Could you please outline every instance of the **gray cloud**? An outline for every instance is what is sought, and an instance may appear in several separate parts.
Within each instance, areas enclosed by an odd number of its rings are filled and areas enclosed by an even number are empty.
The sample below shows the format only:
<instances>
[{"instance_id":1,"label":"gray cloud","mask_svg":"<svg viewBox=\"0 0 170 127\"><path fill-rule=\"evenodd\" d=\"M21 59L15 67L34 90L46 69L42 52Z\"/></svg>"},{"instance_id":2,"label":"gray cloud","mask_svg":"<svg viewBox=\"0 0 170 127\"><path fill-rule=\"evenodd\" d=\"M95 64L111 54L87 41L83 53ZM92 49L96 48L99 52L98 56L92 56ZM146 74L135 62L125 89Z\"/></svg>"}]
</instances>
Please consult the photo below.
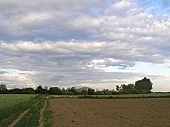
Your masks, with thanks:
<instances>
[{"instance_id":1,"label":"gray cloud","mask_svg":"<svg viewBox=\"0 0 170 127\"><path fill-rule=\"evenodd\" d=\"M132 71L138 62L151 63L168 67L170 59L169 57L170 23L170 19L169 15L155 15L153 11L142 8L148 1L143 2L141 3L133 0L111 1L106 2L98 0L85 1L73 0L74 1L64 0L50 0L47 2L40 0L34 1L30 0L26 2L19 0L12 0L11 2L0 0L0 17L1 21L0 24L0 58L2 62L0 64L0 69L5 69L6 74L0 70L1 77L0 80L12 85L9 87L19 87L28 86L35 87L38 85L45 85L50 86L57 85L63 87L84 84L90 85L97 88L97 84L103 85L107 84L111 87L118 83L122 83L137 79L139 77L149 76L155 79L164 77L164 75L138 72ZM116 67L116 71L112 69Z\"/></svg>"}]
</instances>

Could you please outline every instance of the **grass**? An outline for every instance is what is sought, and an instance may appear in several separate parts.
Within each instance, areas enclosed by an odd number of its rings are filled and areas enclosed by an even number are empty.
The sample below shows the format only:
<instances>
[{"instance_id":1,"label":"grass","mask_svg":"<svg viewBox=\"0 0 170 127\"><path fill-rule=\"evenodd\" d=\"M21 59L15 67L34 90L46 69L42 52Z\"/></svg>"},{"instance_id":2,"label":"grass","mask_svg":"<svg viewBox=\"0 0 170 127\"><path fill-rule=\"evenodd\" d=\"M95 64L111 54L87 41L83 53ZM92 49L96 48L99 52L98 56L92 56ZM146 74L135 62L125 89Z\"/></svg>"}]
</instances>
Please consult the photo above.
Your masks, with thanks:
<instances>
[{"instance_id":1,"label":"grass","mask_svg":"<svg viewBox=\"0 0 170 127\"><path fill-rule=\"evenodd\" d=\"M52 127L52 122L53 124L52 117L52 111L50 106L49 99L47 99L47 106L44 112L44 126L47 127Z\"/></svg>"},{"instance_id":2,"label":"grass","mask_svg":"<svg viewBox=\"0 0 170 127\"><path fill-rule=\"evenodd\" d=\"M5 108L9 106L15 106L16 104L24 102L29 100L30 99L34 98L36 95L34 94L0 94L0 109Z\"/></svg>"},{"instance_id":3,"label":"grass","mask_svg":"<svg viewBox=\"0 0 170 127\"><path fill-rule=\"evenodd\" d=\"M6 127L16 119L19 115L21 113L35 103L36 99L36 96L38 95L23 95L19 94L21 95L16 94L12 95L14 94L4 94L0 95L0 103L1 101L0 106L0 127Z\"/></svg>"},{"instance_id":4,"label":"grass","mask_svg":"<svg viewBox=\"0 0 170 127\"><path fill-rule=\"evenodd\" d=\"M38 121L40 117L40 110L43 108L45 99L46 99L46 96L40 95L32 95L12 94L3 95L5 94L1 95L0 96L0 127L8 127L8 125L12 123L15 119L17 119L20 114L26 110L30 108L29 112L26 113L14 127L26 127L24 126L31 127L35 127L39 126L39 121ZM44 121L45 127L51 127L52 125L52 111L50 108L49 100L47 98L47 104L46 108L44 112Z\"/></svg>"},{"instance_id":5,"label":"grass","mask_svg":"<svg viewBox=\"0 0 170 127\"><path fill-rule=\"evenodd\" d=\"M40 111L42 107L43 109L45 99L45 95L43 98L41 95L41 97L37 104L32 107L29 111L29 112L24 115L21 119L14 127L38 127L39 125L39 121L38 121L40 117Z\"/></svg>"}]
</instances>

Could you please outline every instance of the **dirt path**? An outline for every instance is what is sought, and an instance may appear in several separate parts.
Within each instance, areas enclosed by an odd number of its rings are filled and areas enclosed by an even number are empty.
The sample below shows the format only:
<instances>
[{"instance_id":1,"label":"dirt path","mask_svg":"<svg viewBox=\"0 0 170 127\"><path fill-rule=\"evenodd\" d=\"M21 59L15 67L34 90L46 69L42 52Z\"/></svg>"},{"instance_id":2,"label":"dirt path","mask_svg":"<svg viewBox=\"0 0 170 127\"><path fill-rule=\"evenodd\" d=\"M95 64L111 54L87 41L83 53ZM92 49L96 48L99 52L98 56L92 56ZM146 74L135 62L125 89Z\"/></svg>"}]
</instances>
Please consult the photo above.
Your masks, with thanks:
<instances>
[{"instance_id":1,"label":"dirt path","mask_svg":"<svg viewBox=\"0 0 170 127\"><path fill-rule=\"evenodd\" d=\"M26 110L22 113L21 113L19 117L11 123L8 127L13 127L16 123L20 121L20 120L30 109L30 108ZM39 101L34 105L35 107L39 102Z\"/></svg>"},{"instance_id":2,"label":"dirt path","mask_svg":"<svg viewBox=\"0 0 170 127\"><path fill-rule=\"evenodd\" d=\"M21 113L19 117L11 123L8 127L12 127L25 115L30 109L30 108L26 110L22 113Z\"/></svg>"},{"instance_id":3,"label":"dirt path","mask_svg":"<svg viewBox=\"0 0 170 127\"><path fill-rule=\"evenodd\" d=\"M46 106L46 99L45 102L44 106L40 111L40 116L39 123L39 127L44 127L43 116L43 114L45 110Z\"/></svg>"}]
</instances>

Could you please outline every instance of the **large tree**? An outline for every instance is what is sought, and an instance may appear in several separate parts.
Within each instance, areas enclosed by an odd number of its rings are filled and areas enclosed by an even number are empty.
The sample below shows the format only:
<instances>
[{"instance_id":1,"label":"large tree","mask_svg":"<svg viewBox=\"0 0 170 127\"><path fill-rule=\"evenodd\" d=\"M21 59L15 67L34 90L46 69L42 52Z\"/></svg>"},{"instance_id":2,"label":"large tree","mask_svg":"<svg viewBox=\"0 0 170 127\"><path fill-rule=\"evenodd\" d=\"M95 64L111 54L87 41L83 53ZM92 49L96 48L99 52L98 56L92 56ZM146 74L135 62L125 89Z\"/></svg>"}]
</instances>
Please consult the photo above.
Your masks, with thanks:
<instances>
[{"instance_id":1,"label":"large tree","mask_svg":"<svg viewBox=\"0 0 170 127\"><path fill-rule=\"evenodd\" d=\"M61 95L62 94L62 90L58 87L51 87L49 90L49 94L57 95Z\"/></svg>"},{"instance_id":2,"label":"large tree","mask_svg":"<svg viewBox=\"0 0 170 127\"><path fill-rule=\"evenodd\" d=\"M36 90L36 94L43 94L44 92L44 90L40 84L36 89L35 92Z\"/></svg>"},{"instance_id":3,"label":"large tree","mask_svg":"<svg viewBox=\"0 0 170 127\"><path fill-rule=\"evenodd\" d=\"M8 91L6 85L2 83L0 86L0 93L8 93Z\"/></svg>"},{"instance_id":4,"label":"large tree","mask_svg":"<svg viewBox=\"0 0 170 127\"><path fill-rule=\"evenodd\" d=\"M139 80L135 82L135 88L142 91L142 90L146 92L146 93L150 93L151 92L153 83L151 82L149 78L144 77L142 80Z\"/></svg>"},{"instance_id":5,"label":"large tree","mask_svg":"<svg viewBox=\"0 0 170 127\"><path fill-rule=\"evenodd\" d=\"M0 86L0 91L2 91L7 90L7 89L6 85L2 83Z\"/></svg>"}]
</instances>

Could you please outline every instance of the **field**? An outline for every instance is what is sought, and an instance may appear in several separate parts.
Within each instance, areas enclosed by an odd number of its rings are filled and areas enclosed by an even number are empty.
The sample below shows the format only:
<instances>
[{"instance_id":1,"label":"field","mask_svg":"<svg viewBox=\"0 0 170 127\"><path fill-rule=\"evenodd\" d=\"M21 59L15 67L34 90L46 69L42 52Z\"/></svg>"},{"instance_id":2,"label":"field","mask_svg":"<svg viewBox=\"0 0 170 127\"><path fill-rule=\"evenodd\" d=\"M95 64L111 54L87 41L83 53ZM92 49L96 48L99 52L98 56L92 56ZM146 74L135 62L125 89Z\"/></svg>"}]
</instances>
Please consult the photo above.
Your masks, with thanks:
<instances>
[{"instance_id":1,"label":"field","mask_svg":"<svg viewBox=\"0 0 170 127\"><path fill-rule=\"evenodd\" d=\"M169 111L170 103L170 94L148 94L118 95L110 95L76 96L64 95L60 96L52 95L49 96L45 95L41 95L5 94L0 94L0 127L62 127L131 127L159 127L161 126L166 127L170 127L170 109Z\"/></svg>"},{"instance_id":2,"label":"field","mask_svg":"<svg viewBox=\"0 0 170 127\"><path fill-rule=\"evenodd\" d=\"M31 114L32 115L32 117L27 117L28 120L28 118L32 119L34 117L34 119L37 120L37 124L36 125L34 121L34 123L35 127L40 124L39 123L38 121L40 114L40 110L44 105L44 103L45 97L43 96L31 94L25 95L27 94L0 94L0 127L13 127L14 125L17 127L23 127L22 119L24 119L25 118L21 116L27 116ZM35 118L38 113L38 118L36 119ZM29 122L24 122L24 125L28 123ZM32 122L31 120L29 124ZM33 116L32 114L34 114L34 116ZM18 123L17 124L17 125L14 124Z\"/></svg>"},{"instance_id":3,"label":"field","mask_svg":"<svg viewBox=\"0 0 170 127\"><path fill-rule=\"evenodd\" d=\"M57 126L64 127L162 127L170 127L170 109L169 111L170 103L170 98L152 98L130 99L85 99L57 98L58 99L54 98L55 99L50 99L50 102L53 113L52 118L53 116L53 127L59 127Z\"/></svg>"},{"instance_id":4,"label":"field","mask_svg":"<svg viewBox=\"0 0 170 127\"><path fill-rule=\"evenodd\" d=\"M16 105L24 102L29 100L30 99L34 98L36 95L32 94L22 94L24 95L16 94L0 94L0 109L7 108L11 106L16 106Z\"/></svg>"}]
</instances>

